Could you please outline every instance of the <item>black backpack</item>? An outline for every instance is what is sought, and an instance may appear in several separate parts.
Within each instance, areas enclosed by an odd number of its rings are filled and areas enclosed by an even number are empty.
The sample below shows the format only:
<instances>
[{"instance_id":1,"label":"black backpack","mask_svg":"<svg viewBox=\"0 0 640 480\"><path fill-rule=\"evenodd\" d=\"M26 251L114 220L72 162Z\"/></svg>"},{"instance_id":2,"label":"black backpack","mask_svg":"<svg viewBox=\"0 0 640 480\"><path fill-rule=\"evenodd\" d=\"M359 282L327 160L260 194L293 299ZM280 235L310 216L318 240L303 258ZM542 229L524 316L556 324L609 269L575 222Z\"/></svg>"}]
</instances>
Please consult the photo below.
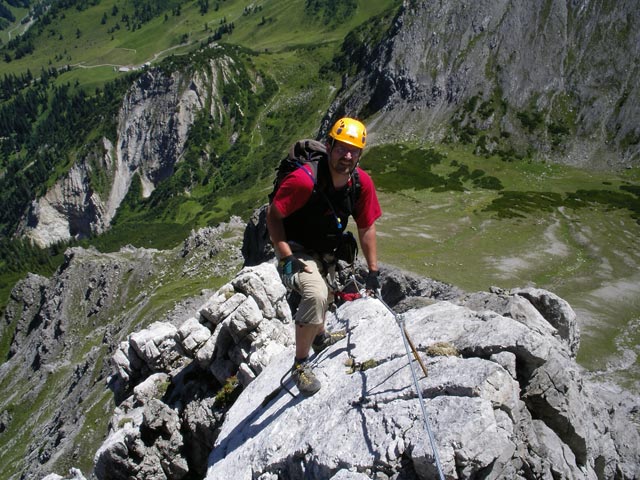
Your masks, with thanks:
<instances>
[{"instance_id":1,"label":"black backpack","mask_svg":"<svg viewBox=\"0 0 640 480\"><path fill-rule=\"evenodd\" d=\"M310 175L314 184L314 188L324 196L322 190L322 186L318 190L318 163L323 159L328 159L325 145L317 140L307 139L302 139L294 143L290 148L287 156L281 160L276 169L276 173L273 184L273 190L268 196L270 204L279 186L287 175L306 164L310 165L312 172ZM351 204L355 205L361 191L361 185L357 169L352 174L353 183Z\"/></svg>"}]
</instances>

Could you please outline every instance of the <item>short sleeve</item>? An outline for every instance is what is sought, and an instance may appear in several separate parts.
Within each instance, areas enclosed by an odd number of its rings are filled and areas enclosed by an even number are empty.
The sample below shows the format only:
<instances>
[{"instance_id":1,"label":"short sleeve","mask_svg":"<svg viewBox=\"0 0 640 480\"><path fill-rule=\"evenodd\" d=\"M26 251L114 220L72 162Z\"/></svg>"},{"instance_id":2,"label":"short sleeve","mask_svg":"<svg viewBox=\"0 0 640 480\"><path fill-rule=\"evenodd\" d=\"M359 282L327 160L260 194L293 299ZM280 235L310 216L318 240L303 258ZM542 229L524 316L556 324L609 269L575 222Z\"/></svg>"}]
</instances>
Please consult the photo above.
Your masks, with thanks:
<instances>
[{"instance_id":1,"label":"short sleeve","mask_svg":"<svg viewBox=\"0 0 640 480\"><path fill-rule=\"evenodd\" d=\"M370 176L363 170L358 167L358 171L361 185L361 192L356 203L354 214L354 218L359 229L370 227L382 214L381 208L377 196L374 184Z\"/></svg>"},{"instance_id":2,"label":"short sleeve","mask_svg":"<svg viewBox=\"0 0 640 480\"><path fill-rule=\"evenodd\" d=\"M272 203L284 217L288 217L307 203L314 189L314 184L312 174L308 167L304 166L290 173L281 183L273 199Z\"/></svg>"}]
</instances>

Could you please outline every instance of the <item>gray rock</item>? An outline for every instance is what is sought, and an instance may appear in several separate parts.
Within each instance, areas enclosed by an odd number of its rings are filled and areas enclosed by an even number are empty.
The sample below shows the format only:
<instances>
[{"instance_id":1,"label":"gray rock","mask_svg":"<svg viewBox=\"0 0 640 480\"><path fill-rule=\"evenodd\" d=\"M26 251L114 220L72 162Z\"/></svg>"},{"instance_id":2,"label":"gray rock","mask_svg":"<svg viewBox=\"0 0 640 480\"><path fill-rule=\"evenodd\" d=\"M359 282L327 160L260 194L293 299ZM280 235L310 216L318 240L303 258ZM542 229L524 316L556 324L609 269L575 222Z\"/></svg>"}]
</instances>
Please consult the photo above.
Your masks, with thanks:
<instances>
[{"instance_id":1,"label":"gray rock","mask_svg":"<svg viewBox=\"0 0 640 480\"><path fill-rule=\"evenodd\" d=\"M138 478L165 480L182 478L189 472L188 465L183 452L183 438L180 432L180 421L177 413L170 408L165 403L153 398L145 407L141 414L142 419L137 426L132 423L125 423L124 428L117 430L111 434L103 446L96 454L94 473L100 478L119 479L128 479L133 474Z\"/></svg>"},{"instance_id":2,"label":"gray rock","mask_svg":"<svg viewBox=\"0 0 640 480\"><path fill-rule=\"evenodd\" d=\"M526 298L559 333L560 337L567 342L572 353L576 355L580 341L579 331L575 313L568 302L549 291L541 289L529 288L524 289L512 289L510 293Z\"/></svg>"},{"instance_id":3,"label":"gray rock","mask_svg":"<svg viewBox=\"0 0 640 480\"><path fill-rule=\"evenodd\" d=\"M182 352L177 341L177 328L170 324L165 322L155 322L146 329L130 334L129 342L140 359L149 367L151 371L161 371L168 372L175 368L182 356Z\"/></svg>"},{"instance_id":4,"label":"gray rock","mask_svg":"<svg viewBox=\"0 0 640 480\"><path fill-rule=\"evenodd\" d=\"M196 355L198 350L204 345L211 336L211 331L200 323L196 318L192 317L185 322L178 328L177 332L181 346L187 355L192 358Z\"/></svg>"},{"instance_id":5,"label":"gray rock","mask_svg":"<svg viewBox=\"0 0 640 480\"><path fill-rule=\"evenodd\" d=\"M640 44L634 34L640 25L640 13L628 2L615 2L608 10L591 3L554 1L544 5L503 1L404 2L396 15L375 27L376 34L363 31L360 47L345 51L347 63L358 67L354 73L344 77L342 86L324 117L321 134L328 131L332 121L343 112L367 112L370 143L405 142L437 142L447 138L460 141L462 128L471 127L488 140L482 148L478 145L475 152L482 154L512 148L521 153L534 147L542 157L576 165L605 168L638 165L640 143L627 144L629 138L636 138L639 121L638 86L630 80L638 68L630 60L640 58ZM516 116L525 112L558 113L558 98L564 98L578 122L562 120L563 126L574 125L577 134L551 137L544 127L531 131ZM497 127L509 134L508 147L491 133ZM615 38L597 33L603 29L617 32L623 25L625 32ZM388 34L380 36L377 29L385 29ZM494 97L498 91L500 96L499 106ZM460 128L451 128L454 121Z\"/></svg>"},{"instance_id":6,"label":"gray rock","mask_svg":"<svg viewBox=\"0 0 640 480\"><path fill-rule=\"evenodd\" d=\"M145 405L153 399L159 399L166 393L167 387L170 382L170 378L168 374L161 372L151 375L133 388L133 400L136 405Z\"/></svg>"},{"instance_id":7,"label":"gray rock","mask_svg":"<svg viewBox=\"0 0 640 480\"><path fill-rule=\"evenodd\" d=\"M580 473L585 478L598 478L598 466L605 457L608 464L627 465L617 452L609 449L605 455L599 445L622 437L619 430L589 434L602 421L591 413L601 407L601 402L580 392L584 389L575 362L561 340L547 329L540 332L519 321L487 311L477 312L445 302L406 312L402 317L393 317L378 301L363 298L340 307L331 322L333 327L348 327L349 336L313 359L314 370L324 385L314 397L293 399L282 390L274 396L272 391L291 364L291 349L276 357L244 391L228 412L209 461L208 480L234 474L239 479L273 475L289 478L329 478L344 469L360 472L384 467L386 474L406 475L409 468L420 478L433 478L437 473L396 319L404 319L409 335L426 362L429 376L419 380L439 456L447 478L473 478L481 473L489 478L542 478ZM445 341L457 346L462 356L424 357L429 345ZM371 359L370 367L348 374L344 363L350 359L362 364ZM500 359L517 372L515 376L494 360ZM636 430L627 441L640 440ZM531 473L521 476L525 464ZM638 452L630 456L638 461ZM288 388L295 391L289 380ZM403 460L410 459L410 467Z\"/></svg>"},{"instance_id":8,"label":"gray rock","mask_svg":"<svg viewBox=\"0 0 640 480\"><path fill-rule=\"evenodd\" d=\"M55 474L50 474L42 478L41 480L86 480L86 479L80 470L74 467L70 468L67 476L62 476Z\"/></svg>"}]
</instances>

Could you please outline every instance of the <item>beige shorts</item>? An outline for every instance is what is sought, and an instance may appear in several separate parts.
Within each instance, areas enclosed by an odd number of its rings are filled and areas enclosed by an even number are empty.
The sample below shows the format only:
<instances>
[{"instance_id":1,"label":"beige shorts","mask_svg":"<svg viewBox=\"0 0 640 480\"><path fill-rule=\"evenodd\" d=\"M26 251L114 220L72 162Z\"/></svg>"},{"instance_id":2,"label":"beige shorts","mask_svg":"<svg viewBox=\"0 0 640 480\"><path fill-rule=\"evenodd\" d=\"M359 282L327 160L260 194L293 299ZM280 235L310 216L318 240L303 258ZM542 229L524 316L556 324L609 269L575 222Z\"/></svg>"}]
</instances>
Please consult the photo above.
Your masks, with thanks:
<instances>
[{"instance_id":1,"label":"beige shorts","mask_svg":"<svg viewBox=\"0 0 640 480\"><path fill-rule=\"evenodd\" d=\"M329 286L327 282L327 275L331 278L335 275L335 268L332 264L326 273L322 262L319 258L304 253L296 252L295 255L311 269L311 273L302 271L296 274L295 283L297 286L296 291L300 294L301 298L299 305L294 318L296 324L305 325L319 325L324 323L326 311L333 300L333 291Z\"/></svg>"}]
</instances>

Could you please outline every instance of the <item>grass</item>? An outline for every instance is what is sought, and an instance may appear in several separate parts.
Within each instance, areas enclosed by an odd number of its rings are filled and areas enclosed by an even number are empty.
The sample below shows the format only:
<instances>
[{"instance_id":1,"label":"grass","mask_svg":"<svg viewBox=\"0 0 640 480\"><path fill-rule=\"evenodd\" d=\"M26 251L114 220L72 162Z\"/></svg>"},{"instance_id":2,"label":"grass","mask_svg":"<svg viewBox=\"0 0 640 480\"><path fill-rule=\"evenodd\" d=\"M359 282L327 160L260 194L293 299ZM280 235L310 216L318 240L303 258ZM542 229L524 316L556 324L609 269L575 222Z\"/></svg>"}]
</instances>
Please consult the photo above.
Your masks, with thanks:
<instances>
[{"instance_id":1,"label":"grass","mask_svg":"<svg viewBox=\"0 0 640 480\"><path fill-rule=\"evenodd\" d=\"M355 16L337 26L326 26L306 16L303 0L273 0L262 3L260 11L249 15L242 15L247 3L239 0L228 0L218 3L220 7L216 12L213 6L202 16L195 1L182 6L180 17L168 12L144 24L138 30L126 30L121 18L122 14L128 11L128 6L116 0L103 0L96 5L90 6L85 10L54 19L41 35L34 40L35 53L7 63L2 62L3 73L39 72L42 66L65 67L70 64L78 69L60 76L59 81L64 82L78 80L81 85L90 84L94 89L119 73L113 70L120 66L132 67L159 60L173 54L182 54L199 47L200 43L208 41L223 20L236 26L230 35L223 36L222 41L240 45L261 52L279 52L310 45L329 43L337 45L349 31L372 16L400 3L396 0L379 0L361 1ZM116 17L110 16L115 4L120 11ZM99 22L106 12L106 24ZM122 27L118 30L111 31L117 23Z\"/></svg>"},{"instance_id":2,"label":"grass","mask_svg":"<svg viewBox=\"0 0 640 480\"><path fill-rule=\"evenodd\" d=\"M461 287L467 291L487 291L491 285L506 288L532 286L547 289L566 299L576 311L583 331L578 361L592 371L615 371L621 383L634 384L640 376L638 364L618 356L621 344L629 351L638 350L640 314L640 247L640 222L638 218L640 180L636 169L614 174L536 162L504 162L496 158L476 157L463 148L386 146L372 149L363 157L362 165L370 171L377 185L384 214L378 224L380 261ZM480 189L469 176L458 182L461 164L470 172L481 171L500 180L503 190Z\"/></svg>"}]
</instances>

